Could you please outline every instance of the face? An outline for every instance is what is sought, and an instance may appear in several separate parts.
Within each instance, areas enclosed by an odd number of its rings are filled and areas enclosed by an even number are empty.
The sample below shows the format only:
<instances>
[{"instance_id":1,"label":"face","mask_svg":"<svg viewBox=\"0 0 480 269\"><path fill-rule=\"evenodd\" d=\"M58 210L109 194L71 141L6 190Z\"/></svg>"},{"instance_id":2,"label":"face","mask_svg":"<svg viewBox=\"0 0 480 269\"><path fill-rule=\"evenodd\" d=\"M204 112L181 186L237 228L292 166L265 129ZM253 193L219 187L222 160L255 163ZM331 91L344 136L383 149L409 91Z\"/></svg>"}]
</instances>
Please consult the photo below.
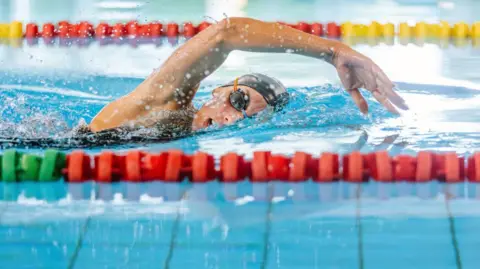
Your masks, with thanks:
<instances>
[{"instance_id":1,"label":"face","mask_svg":"<svg viewBox=\"0 0 480 269\"><path fill-rule=\"evenodd\" d=\"M233 86L216 88L212 93L212 98L204 104L196 114L192 124L192 129L195 130L206 128L214 124L218 126L230 125L244 118L243 113L232 106L230 102L230 95L234 90ZM248 105L245 110L247 116L252 116L264 110L267 106L265 98L252 88L241 85L237 87L242 90L248 97L249 101Z\"/></svg>"}]
</instances>

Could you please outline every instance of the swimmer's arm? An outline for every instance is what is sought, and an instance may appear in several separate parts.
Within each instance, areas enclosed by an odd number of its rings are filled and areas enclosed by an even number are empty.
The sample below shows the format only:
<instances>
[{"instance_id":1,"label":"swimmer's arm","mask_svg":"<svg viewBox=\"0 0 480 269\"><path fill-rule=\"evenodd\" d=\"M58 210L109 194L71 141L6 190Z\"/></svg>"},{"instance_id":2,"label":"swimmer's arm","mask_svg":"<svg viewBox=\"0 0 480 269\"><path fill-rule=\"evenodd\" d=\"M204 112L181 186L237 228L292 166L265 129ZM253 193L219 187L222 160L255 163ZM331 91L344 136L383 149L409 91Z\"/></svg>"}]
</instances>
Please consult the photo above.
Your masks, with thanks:
<instances>
[{"instance_id":1,"label":"swimmer's arm","mask_svg":"<svg viewBox=\"0 0 480 269\"><path fill-rule=\"evenodd\" d=\"M135 90L142 98L142 104L147 103L152 107L164 107L175 110L189 106L201 81L207 77L222 65L230 53L235 50L242 50L256 52L286 52L289 48L296 53L321 59L331 62L334 52L338 48L349 47L337 41L325 39L276 23L270 23L248 18L229 18L212 25L189 40L175 51L159 69L153 73Z\"/></svg>"},{"instance_id":2,"label":"swimmer's arm","mask_svg":"<svg viewBox=\"0 0 480 269\"><path fill-rule=\"evenodd\" d=\"M191 106L191 102L199 86L200 82L219 67L224 62L228 55L228 51L224 48L224 35L227 23L222 21L209 27L182 45L168 58L158 70L154 72L131 93L112 102L103 108L94 118L89 127L94 132L118 127L127 124L141 125L146 126L155 121L155 112L163 110L179 110Z\"/></svg>"},{"instance_id":3,"label":"swimmer's arm","mask_svg":"<svg viewBox=\"0 0 480 269\"><path fill-rule=\"evenodd\" d=\"M363 113L368 113L368 105L365 99L360 92L358 88L363 88L369 91L377 101L383 105L386 109L395 114L399 113L396 107L407 111L408 107L404 99L395 92L393 83L380 68L369 58L357 52L348 46L340 42L321 38L278 23L268 23L252 19L244 18L231 18L227 33L224 40L224 47L228 50L239 50L259 52L289 52L324 60L333 65L336 69L343 85L350 95L355 103Z\"/></svg>"},{"instance_id":4,"label":"swimmer's arm","mask_svg":"<svg viewBox=\"0 0 480 269\"><path fill-rule=\"evenodd\" d=\"M161 110L179 110L191 105L192 100L198 88L199 83L221 66L231 51L240 50L259 52L286 52L291 49L295 53L326 60L331 63L335 49L344 46L340 42L320 38L277 23L272 23L246 18L229 18L211 26L189 40L175 51L158 70L154 72L131 93L109 104L92 120L90 127L93 132L118 127L130 123L137 125L148 125L147 122L155 122L153 112Z\"/></svg>"},{"instance_id":5,"label":"swimmer's arm","mask_svg":"<svg viewBox=\"0 0 480 269\"><path fill-rule=\"evenodd\" d=\"M272 22L265 22L248 18L230 18L230 25L225 35L224 42L225 49L229 51L234 50L239 50L255 52L292 53L298 54L324 60L332 64L336 50L343 49L350 49L348 46L338 41L326 39L307 33L298 30L283 24Z\"/></svg>"}]
</instances>

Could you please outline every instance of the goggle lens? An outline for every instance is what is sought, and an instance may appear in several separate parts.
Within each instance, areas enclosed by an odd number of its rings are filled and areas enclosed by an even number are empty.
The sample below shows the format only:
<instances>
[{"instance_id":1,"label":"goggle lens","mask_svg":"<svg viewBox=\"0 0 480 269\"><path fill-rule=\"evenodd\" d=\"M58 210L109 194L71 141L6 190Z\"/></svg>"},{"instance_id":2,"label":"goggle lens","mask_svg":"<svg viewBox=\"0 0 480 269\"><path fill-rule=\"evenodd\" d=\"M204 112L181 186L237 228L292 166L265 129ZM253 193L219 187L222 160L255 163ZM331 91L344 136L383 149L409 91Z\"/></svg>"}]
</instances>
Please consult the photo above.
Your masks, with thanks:
<instances>
[{"instance_id":1,"label":"goggle lens","mask_svg":"<svg viewBox=\"0 0 480 269\"><path fill-rule=\"evenodd\" d=\"M241 112L245 111L247 109L249 102L249 100L248 95L247 95L240 89L231 92L229 99L232 106L237 110Z\"/></svg>"}]
</instances>

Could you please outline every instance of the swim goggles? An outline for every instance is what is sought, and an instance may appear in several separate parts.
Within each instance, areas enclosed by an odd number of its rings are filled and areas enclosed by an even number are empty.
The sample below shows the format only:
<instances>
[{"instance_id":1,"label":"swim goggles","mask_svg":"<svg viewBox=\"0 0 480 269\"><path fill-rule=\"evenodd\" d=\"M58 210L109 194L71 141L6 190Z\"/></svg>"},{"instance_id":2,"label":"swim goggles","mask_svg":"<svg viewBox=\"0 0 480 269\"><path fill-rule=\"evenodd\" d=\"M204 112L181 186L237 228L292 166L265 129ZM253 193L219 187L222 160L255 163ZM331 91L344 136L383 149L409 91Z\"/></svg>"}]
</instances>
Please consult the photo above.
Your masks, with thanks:
<instances>
[{"instance_id":1,"label":"swim goggles","mask_svg":"<svg viewBox=\"0 0 480 269\"><path fill-rule=\"evenodd\" d=\"M250 117L246 114L246 110L248 106L250 99L249 101L249 96L240 88L238 88L238 78L236 78L234 82L234 88L229 97L230 104L237 110L241 112L245 118L246 118Z\"/></svg>"}]
</instances>

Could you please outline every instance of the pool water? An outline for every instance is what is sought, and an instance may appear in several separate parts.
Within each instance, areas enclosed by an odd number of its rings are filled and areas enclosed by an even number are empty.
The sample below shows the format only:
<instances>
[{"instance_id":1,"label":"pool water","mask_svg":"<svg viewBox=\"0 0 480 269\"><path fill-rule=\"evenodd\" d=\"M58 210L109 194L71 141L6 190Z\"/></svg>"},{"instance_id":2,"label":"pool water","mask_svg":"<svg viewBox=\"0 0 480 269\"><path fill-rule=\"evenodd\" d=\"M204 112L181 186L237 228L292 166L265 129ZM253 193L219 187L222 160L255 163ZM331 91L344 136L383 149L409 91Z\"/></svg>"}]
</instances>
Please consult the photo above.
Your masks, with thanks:
<instances>
[{"instance_id":1,"label":"pool water","mask_svg":"<svg viewBox=\"0 0 480 269\"><path fill-rule=\"evenodd\" d=\"M372 182L359 185L340 182L328 184L305 183L233 184L170 184L157 182L137 184L87 184L44 183L0 184L0 268L406 268L478 268L480 260L476 249L480 242L478 201L480 190L476 184L405 183L385 184ZM403 44L358 44L353 47L372 58L398 86L399 93L405 98L411 109L400 116L390 115L366 93L370 109L369 117L362 116L340 85L334 69L327 64L295 55L232 53L224 65L204 82L195 100L197 107L209 98L210 92L215 86L248 72L263 72L278 78L288 86L293 100L282 113L273 115L267 113L222 129L216 129L171 141L125 142L112 145L88 147L83 150L93 154L105 149L123 152L131 148L155 152L175 148L191 153L200 150L218 156L231 151L250 157L255 150L265 150L288 155L296 151L313 153L387 150L391 155L416 153L423 150L452 151L467 156L480 149L480 100L479 49L470 42L439 43L429 40ZM87 122L107 103L131 91L155 68L159 66L184 40L163 40L162 45L142 44L135 47L131 44L101 46L97 41L85 46L46 45L41 39L36 47L25 43L0 46L0 153L6 148L17 147L25 151L41 153L45 146L27 142L42 139L59 142L55 146L69 153L75 146L65 142L69 130L83 120ZM441 20L474 22L480 9L478 1L367 1L274 1L231 0L213 1L120 1L0 0L0 20L36 21L41 23L66 19L115 22L121 20L202 21L205 15L220 19L225 11L230 16L250 16L266 20L307 21L399 22L436 21ZM21 138L13 142L5 138Z\"/></svg>"},{"instance_id":2,"label":"pool water","mask_svg":"<svg viewBox=\"0 0 480 269\"><path fill-rule=\"evenodd\" d=\"M475 246L479 244L478 222L478 200L480 193L477 184L456 184L444 185L436 183L413 184L401 183L391 184L307 183L295 184L281 183L259 184L241 183L224 185L219 183L197 184L178 184L155 182L139 184L75 184L67 186L63 184L32 184L3 185L3 200L9 199L4 194L20 194L16 201L2 203L0 234L2 238L0 264L2 268L73 268L340 268L404 268L409 265L418 268L475 268L480 261Z\"/></svg>"}]
</instances>

